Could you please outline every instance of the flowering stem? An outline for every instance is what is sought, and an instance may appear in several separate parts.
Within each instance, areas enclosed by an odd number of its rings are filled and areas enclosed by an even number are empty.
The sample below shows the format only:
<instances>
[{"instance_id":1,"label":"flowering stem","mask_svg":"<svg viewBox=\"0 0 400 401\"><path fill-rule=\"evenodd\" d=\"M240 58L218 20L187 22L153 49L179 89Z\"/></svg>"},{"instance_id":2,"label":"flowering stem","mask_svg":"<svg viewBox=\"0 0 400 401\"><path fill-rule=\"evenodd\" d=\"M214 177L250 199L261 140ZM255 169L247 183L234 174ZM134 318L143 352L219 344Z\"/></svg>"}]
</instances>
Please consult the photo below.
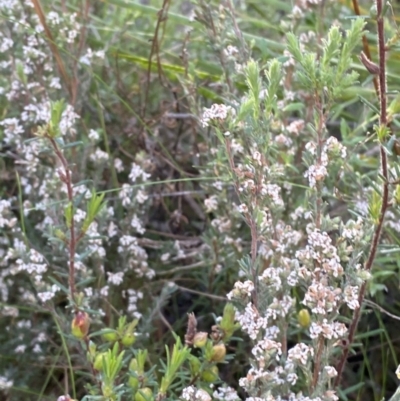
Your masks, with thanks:
<instances>
[{"instance_id":1,"label":"flowering stem","mask_svg":"<svg viewBox=\"0 0 400 401\"><path fill-rule=\"evenodd\" d=\"M388 124L387 118L386 75L386 55L384 29L384 21L382 13L383 7L383 0L376 0L377 10L377 24L378 40L379 62L379 89L380 111L380 126L385 128ZM382 190L382 200L379 219L375 229L369 254L364 267L366 271L370 271L372 267L377 251L382 231L385 216L389 203L389 190L388 167L387 157L383 145L380 143L380 154L382 173L384 180ZM348 341L345 347L337 368L338 374L335 381L335 387L340 384L341 378L347 359L349 353L350 347L353 342L356 332L361 313L361 309L366 290L366 281L361 286L358 298L359 305L354 314L349 330Z\"/></svg>"},{"instance_id":2,"label":"flowering stem","mask_svg":"<svg viewBox=\"0 0 400 401\"><path fill-rule=\"evenodd\" d=\"M257 278L257 271L256 267L257 257L257 250L258 248L257 243L258 239L257 224L254 218L251 213L247 213L246 219L248 224L250 228L251 236L251 265L252 275L254 286L252 297L253 304L257 309L258 305L257 288L256 286ZM235 167L232 155L230 143L226 137L225 143L228 159L231 171L236 176L235 183L235 190L240 199L240 192L239 190L238 179L235 172Z\"/></svg>"}]
</instances>

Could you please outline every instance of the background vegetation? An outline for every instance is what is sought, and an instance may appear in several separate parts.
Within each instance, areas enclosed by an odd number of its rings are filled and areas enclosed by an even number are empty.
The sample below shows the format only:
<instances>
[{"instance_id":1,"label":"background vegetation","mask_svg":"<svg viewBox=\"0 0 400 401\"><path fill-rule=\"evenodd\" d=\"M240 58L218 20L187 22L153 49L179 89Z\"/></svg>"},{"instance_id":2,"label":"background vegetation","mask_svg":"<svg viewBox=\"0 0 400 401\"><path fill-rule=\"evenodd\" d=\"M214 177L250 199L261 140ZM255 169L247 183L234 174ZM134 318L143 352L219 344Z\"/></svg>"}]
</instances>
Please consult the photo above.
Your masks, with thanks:
<instances>
[{"instance_id":1,"label":"background vegetation","mask_svg":"<svg viewBox=\"0 0 400 401\"><path fill-rule=\"evenodd\" d=\"M357 56L368 48L371 60L378 60L373 2L363 1L358 12L351 1L164 1L84 0L36 1L0 0L1 29L0 36L0 142L0 398L7 400L54 400L66 393L77 399L133 399L179 399L183 388L195 384L216 399L238 399L212 393L220 387L232 386L244 400L247 393L237 384L250 369L251 341L245 333L233 330L233 321L224 307L234 284L252 270L248 256L255 242L259 245L261 272L273 265L263 238L255 240L240 204L252 204L250 197L243 201L231 162L246 164L256 150L266 156L271 183L280 186L284 207L258 202L259 209L270 210L304 236L321 198L330 239L340 238L344 226L362 232L349 260L364 264L381 200L379 146L373 126L378 123L379 105L374 74L370 74ZM341 400L379 400L390 397L396 389L399 350L399 234L397 188L393 186L379 249L372 268L359 327L338 391ZM348 152L336 155L320 197L308 194L306 145L313 137L313 87L296 75L308 69L294 55L294 41L288 45L287 32L304 45L303 52L325 50L328 64L337 68L338 53L329 54L324 47L332 24L343 37L358 13L364 16L367 31L354 42L346 70L359 73L357 79L332 83L321 78L321 91L326 90L326 135L335 137ZM391 46L386 65L392 136L386 142L392 182L399 178L395 136L398 129L396 96L400 79L396 4L385 5L385 34ZM188 314L195 313L199 332L209 332L212 346L224 344L228 352L220 360L211 349L201 350L200 369L175 341L187 337ZM297 303L290 318L289 347L304 338L301 298L305 291L301 288L290 290ZM229 106L243 123L242 131L222 113L207 119L203 112L214 104ZM274 83L282 85L271 102L271 119L253 114ZM184 359L163 397L161 381L171 371L166 352ZM111 397L106 395L106 364L121 364ZM113 349L114 342L127 350L118 362L117 352L103 363L98 353ZM275 58L285 68L281 77L265 76ZM86 330L78 312L90 315L90 337L74 338ZM139 349L147 350L145 371L129 363L135 357L140 362ZM340 311L341 320L348 325L355 311L345 305ZM76 246L71 250L71 220L76 230ZM340 349L329 356L333 367L340 359ZM75 262L73 278L76 291L71 290L71 259ZM223 140L234 135L227 154ZM151 388L154 394L139 393L136 387ZM364 219L364 228L345 225ZM71 335L71 320L79 330ZM258 297L268 299L268 288ZM340 89L332 96L329 85ZM307 242L301 237L293 247ZM130 378L130 391L123 385Z\"/></svg>"}]
</instances>

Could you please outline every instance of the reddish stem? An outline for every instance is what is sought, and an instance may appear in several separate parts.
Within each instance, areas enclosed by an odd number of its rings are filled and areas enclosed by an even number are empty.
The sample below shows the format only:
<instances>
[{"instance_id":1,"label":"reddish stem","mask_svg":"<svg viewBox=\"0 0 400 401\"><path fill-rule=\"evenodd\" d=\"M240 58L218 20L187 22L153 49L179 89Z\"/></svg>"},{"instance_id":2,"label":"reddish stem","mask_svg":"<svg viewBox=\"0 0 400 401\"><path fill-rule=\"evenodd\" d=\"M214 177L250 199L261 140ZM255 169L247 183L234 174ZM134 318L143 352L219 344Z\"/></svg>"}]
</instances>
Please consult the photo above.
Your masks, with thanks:
<instances>
[{"instance_id":1,"label":"reddish stem","mask_svg":"<svg viewBox=\"0 0 400 401\"><path fill-rule=\"evenodd\" d=\"M384 20L382 15L383 5L382 0L376 0L377 10L377 24L378 38L379 60L379 89L380 111L380 127L388 125L387 117L386 76L386 55L384 29ZM371 270L376 255L382 231L385 216L389 203L389 190L388 167L387 156L381 143L380 148L382 175L384 179L382 191L382 201L379 219L373 237L369 255L364 267L367 272ZM338 374L335 381L335 386L339 386L350 349L351 344L353 343L361 313L361 309L366 291L366 281L361 286L358 299L359 307L355 310L349 330L348 341L337 367Z\"/></svg>"},{"instance_id":2,"label":"reddish stem","mask_svg":"<svg viewBox=\"0 0 400 401\"><path fill-rule=\"evenodd\" d=\"M73 303L75 303L75 265L74 261L77 242L78 242L75 233L75 229L73 207L73 191L72 184L71 173L68 166L68 163L53 137L47 136L51 143L55 152L63 167L65 172L65 179L61 179L67 185L67 195L71 206L72 216L71 220L69 223L70 238L68 242L69 248L69 285L71 301Z\"/></svg>"}]
</instances>

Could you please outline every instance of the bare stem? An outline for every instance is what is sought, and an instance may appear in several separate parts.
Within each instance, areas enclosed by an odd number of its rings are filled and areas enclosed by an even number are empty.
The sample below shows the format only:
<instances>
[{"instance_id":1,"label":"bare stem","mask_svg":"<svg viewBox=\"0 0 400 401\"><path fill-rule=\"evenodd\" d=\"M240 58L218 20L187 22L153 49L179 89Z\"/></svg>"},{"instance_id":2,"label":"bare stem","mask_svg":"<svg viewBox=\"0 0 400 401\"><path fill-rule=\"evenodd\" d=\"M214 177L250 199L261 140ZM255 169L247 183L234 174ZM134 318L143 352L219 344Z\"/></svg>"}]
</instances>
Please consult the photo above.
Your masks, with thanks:
<instances>
[{"instance_id":1,"label":"bare stem","mask_svg":"<svg viewBox=\"0 0 400 401\"><path fill-rule=\"evenodd\" d=\"M45 32L51 51L55 59L60 73L62 77L69 94L72 98L72 90L71 85L70 78L67 72L51 32L46 22L46 18L44 13L42 9L40 0L31 0L35 11Z\"/></svg>"},{"instance_id":2,"label":"bare stem","mask_svg":"<svg viewBox=\"0 0 400 401\"><path fill-rule=\"evenodd\" d=\"M379 89L380 111L380 123L381 127L388 126L387 116L386 59L386 55L384 29L384 21L382 13L383 7L383 0L376 0L377 10L377 23L378 39L379 61ZM389 204L389 190L388 167L387 156L382 144L380 144L380 154L382 175L384 179L382 187L382 201L379 219L375 229L369 254L364 267L367 272L371 270L377 251L383 227L384 218ZM366 283L364 282L361 286L358 299L359 303L359 307L355 310L349 330L348 341L337 367L338 374L335 381L335 387L340 384L342 375L352 343L353 343L361 313L361 309L366 291Z\"/></svg>"},{"instance_id":3,"label":"bare stem","mask_svg":"<svg viewBox=\"0 0 400 401\"><path fill-rule=\"evenodd\" d=\"M318 341L317 352L315 358L314 368L313 375L312 387L313 391L315 389L318 382L320 370L321 368L321 361L322 355L324 348L324 338L321 334Z\"/></svg>"},{"instance_id":4,"label":"bare stem","mask_svg":"<svg viewBox=\"0 0 400 401\"><path fill-rule=\"evenodd\" d=\"M73 207L73 193L71 173L70 172L67 161L54 138L48 135L47 137L51 143L54 150L64 169L65 175L61 177L62 182L66 183L67 189L67 196L71 206L72 211L71 215L72 217L70 223L69 221L70 238L68 242L69 252L69 286L71 302L75 304L75 265L74 261L77 242L78 242L79 238L76 238L75 231Z\"/></svg>"}]
</instances>

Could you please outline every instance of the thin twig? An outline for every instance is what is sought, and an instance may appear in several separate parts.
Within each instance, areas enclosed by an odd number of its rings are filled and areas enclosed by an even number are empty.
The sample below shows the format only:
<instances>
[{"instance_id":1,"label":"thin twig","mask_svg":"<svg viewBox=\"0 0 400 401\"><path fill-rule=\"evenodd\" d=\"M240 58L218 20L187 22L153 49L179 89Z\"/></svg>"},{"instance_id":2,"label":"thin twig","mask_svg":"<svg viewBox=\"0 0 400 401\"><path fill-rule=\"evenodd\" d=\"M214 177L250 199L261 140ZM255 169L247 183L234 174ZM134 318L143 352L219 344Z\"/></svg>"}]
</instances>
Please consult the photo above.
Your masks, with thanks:
<instances>
[{"instance_id":1,"label":"thin twig","mask_svg":"<svg viewBox=\"0 0 400 401\"><path fill-rule=\"evenodd\" d=\"M368 40L365 34L362 37L363 49L363 51L370 61L371 59L372 61ZM358 0L352 0L354 12L357 16L360 16L361 14L358 2ZM379 93L379 86L377 76L374 75L373 80L375 90L378 95Z\"/></svg>"},{"instance_id":2,"label":"thin twig","mask_svg":"<svg viewBox=\"0 0 400 401\"><path fill-rule=\"evenodd\" d=\"M57 47L54 40L51 32L46 22L46 19L44 14L39 0L32 0L33 6L47 37L51 51L53 55L56 60L57 65L66 87L72 100L73 97L71 85L70 78L64 66L64 64Z\"/></svg>"},{"instance_id":3,"label":"thin twig","mask_svg":"<svg viewBox=\"0 0 400 401\"><path fill-rule=\"evenodd\" d=\"M364 302L365 304L370 306L373 308L378 309L381 313L385 314L390 317L396 320L400 321L400 316L395 315L389 312L377 304L369 300L364 300Z\"/></svg>"},{"instance_id":4,"label":"thin twig","mask_svg":"<svg viewBox=\"0 0 400 401\"><path fill-rule=\"evenodd\" d=\"M386 55L384 29L384 21L382 13L383 7L383 0L376 0L377 10L378 52L379 50L379 90L380 112L380 127L387 127L388 123L387 118L386 59ZM382 191L382 200L379 220L374 233L369 255L365 264L365 270L370 271L376 256L379 243L383 227L384 218L388 207L389 191L388 167L387 158L383 145L381 143L380 148L382 175L384 180ZM359 306L355 311L349 330L347 346L344 348L343 353L337 367L338 374L335 381L335 387L340 384L342 375L352 343L354 339L361 314L361 310L366 291L367 284L364 282L360 289L358 300Z\"/></svg>"},{"instance_id":5,"label":"thin twig","mask_svg":"<svg viewBox=\"0 0 400 401\"><path fill-rule=\"evenodd\" d=\"M67 188L67 194L71 209L71 219L69 223L70 238L68 242L69 252L69 285L71 301L73 304L75 301L75 262L74 264L76 246L79 239L76 238L75 229L74 215L73 208L73 193L71 173L69 169L68 163L64 156L62 152L59 148L54 138L49 135L47 137L51 143L54 150L63 167L66 176L60 176L61 180L66 184Z\"/></svg>"}]
</instances>

